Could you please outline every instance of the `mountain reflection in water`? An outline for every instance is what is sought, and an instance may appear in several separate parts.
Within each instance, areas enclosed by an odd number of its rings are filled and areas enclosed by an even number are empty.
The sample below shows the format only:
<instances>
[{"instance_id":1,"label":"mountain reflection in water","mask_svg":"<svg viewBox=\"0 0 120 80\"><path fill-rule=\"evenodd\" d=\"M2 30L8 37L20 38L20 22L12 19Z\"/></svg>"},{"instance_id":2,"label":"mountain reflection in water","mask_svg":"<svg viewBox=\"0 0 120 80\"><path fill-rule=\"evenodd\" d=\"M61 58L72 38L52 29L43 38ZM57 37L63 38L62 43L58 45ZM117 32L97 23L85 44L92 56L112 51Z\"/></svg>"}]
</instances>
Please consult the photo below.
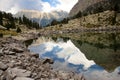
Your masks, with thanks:
<instances>
[{"instance_id":1,"label":"mountain reflection in water","mask_svg":"<svg viewBox=\"0 0 120 80\"><path fill-rule=\"evenodd\" d=\"M35 41L32 45L29 46L30 51L35 53L39 53L40 55L40 57L44 58L48 57L54 59L55 63L53 64L53 68L57 70L71 71L83 73L85 76L87 80L118 80L120 79L120 75L118 74L120 71L120 34L118 33L88 33L84 34L70 34L55 36L51 38L40 37L39 39ZM60 37L62 38L57 38Z\"/></svg>"}]
</instances>

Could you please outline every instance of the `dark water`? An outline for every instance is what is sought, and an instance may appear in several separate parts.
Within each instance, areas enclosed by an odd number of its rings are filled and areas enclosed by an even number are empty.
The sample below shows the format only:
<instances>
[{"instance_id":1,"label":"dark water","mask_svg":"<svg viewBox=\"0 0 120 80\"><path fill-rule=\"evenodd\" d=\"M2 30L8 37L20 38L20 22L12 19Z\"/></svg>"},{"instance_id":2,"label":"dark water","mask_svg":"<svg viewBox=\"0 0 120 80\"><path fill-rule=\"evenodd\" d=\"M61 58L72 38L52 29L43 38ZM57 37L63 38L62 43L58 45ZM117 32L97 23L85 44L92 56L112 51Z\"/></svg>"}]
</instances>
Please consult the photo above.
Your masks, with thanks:
<instances>
[{"instance_id":1,"label":"dark water","mask_svg":"<svg viewBox=\"0 0 120 80\"><path fill-rule=\"evenodd\" d=\"M107 34L89 34L81 35L81 39L75 40L73 38L73 43L85 54L88 59L92 59L93 60L98 64L107 70L110 71L114 70L116 67L120 66L120 34L116 33L107 33L109 34L105 33Z\"/></svg>"},{"instance_id":2,"label":"dark water","mask_svg":"<svg viewBox=\"0 0 120 80\"><path fill-rule=\"evenodd\" d=\"M32 52L37 53L39 53L42 58L48 57L54 59L55 61L53 68L57 70L72 71L79 73L83 73L86 79L87 80L120 80L120 33L86 33L84 34L70 34L54 35L52 38L52 39L46 40L46 38L43 39L41 38L43 42L41 43L35 42L39 45L31 45L29 48ZM93 60L95 63L95 64L91 61ZM84 67L87 66L87 68ZM70 40L72 41L67 41ZM77 50L79 49L80 51ZM63 42L62 40L63 38Z\"/></svg>"}]
</instances>

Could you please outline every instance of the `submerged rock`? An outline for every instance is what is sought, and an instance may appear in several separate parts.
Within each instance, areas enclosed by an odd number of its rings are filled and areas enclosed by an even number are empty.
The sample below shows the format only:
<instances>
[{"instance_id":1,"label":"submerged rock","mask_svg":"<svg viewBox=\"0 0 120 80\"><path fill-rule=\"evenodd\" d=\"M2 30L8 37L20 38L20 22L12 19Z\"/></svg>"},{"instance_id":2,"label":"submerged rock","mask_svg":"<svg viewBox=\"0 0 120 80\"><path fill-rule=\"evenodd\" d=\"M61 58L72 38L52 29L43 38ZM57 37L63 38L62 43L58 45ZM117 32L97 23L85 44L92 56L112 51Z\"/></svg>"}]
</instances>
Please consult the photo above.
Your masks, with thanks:
<instances>
[{"instance_id":1,"label":"submerged rock","mask_svg":"<svg viewBox=\"0 0 120 80\"><path fill-rule=\"evenodd\" d=\"M31 53L30 56L32 57L39 58L39 54Z\"/></svg>"},{"instance_id":2,"label":"submerged rock","mask_svg":"<svg viewBox=\"0 0 120 80\"><path fill-rule=\"evenodd\" d=\"M48 64L53 64L55 62L51 59L47 58L43 60L43 64L50 63Z\"/></svg>"}]
</instances>

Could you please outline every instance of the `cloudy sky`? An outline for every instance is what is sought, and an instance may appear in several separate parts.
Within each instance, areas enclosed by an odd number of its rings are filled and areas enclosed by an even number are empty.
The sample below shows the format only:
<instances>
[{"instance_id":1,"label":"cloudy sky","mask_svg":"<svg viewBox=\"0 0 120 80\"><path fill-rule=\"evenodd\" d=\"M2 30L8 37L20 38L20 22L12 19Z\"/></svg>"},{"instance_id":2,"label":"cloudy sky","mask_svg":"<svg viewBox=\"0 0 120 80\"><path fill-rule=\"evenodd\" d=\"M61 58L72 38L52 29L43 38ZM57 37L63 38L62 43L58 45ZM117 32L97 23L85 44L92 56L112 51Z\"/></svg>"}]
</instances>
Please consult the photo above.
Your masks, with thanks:
<instances>
[{"instance_id":1,"label":"cloudy sky","mask_svg":"<svg viewBox=\"0 0 120 80\"><path fill-rule=\"evenodd\" d=\"M75 5L78 0L0 0L0 10L3 11L10 12L14 14L19 11L22 10L37 10L46 12L50 12L50 11L58 9L63 10L69 12L71 8Z\"/></svg>"}]
</instances>

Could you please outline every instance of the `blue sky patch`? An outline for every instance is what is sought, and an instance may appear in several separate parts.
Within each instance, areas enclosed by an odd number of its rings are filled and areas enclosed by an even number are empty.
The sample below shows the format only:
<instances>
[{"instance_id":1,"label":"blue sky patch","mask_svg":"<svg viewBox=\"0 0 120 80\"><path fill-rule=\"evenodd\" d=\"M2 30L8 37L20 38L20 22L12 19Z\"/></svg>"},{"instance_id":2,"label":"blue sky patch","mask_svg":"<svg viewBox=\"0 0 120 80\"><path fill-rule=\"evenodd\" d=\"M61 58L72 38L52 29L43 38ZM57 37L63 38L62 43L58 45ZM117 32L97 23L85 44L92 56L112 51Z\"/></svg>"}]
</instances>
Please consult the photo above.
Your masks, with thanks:
<instances>
[{"instance_id":1,"label":"blue sky patch","mask_svg":"<svg viewBox=\"0 0 120 80\"><path fill-rule=\"evenodd\" d=\"M53 7L57 7L55 6L61 3L57 0L42 0L43 2L47 2Z\"/></svg>"}]
</instances>

